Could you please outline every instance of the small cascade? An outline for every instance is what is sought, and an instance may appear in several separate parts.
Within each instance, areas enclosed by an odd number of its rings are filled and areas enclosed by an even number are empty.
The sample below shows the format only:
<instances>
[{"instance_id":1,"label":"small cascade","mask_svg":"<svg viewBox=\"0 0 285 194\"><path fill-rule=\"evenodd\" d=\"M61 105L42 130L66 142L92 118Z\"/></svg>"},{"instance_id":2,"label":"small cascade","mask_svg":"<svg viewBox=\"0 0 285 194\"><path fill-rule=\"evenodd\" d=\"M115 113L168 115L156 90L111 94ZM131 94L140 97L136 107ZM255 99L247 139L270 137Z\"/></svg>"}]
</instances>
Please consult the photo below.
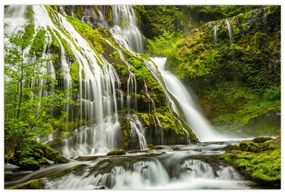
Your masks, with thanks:
<instances>
[{"instance_id":1,"label":"small cascade","mask_svg":"<svg viewBox=\"0 0 285 194\"><path fill-rule=\"evenodd\" d=\"M137 100L136 96L137 88L137 84L135 76L135 74L133 74L129 69L129 76L127 82L127 105L129 112L131 108L137 109Z\"/></svg>"},{"instance_id":2,"label":"small cascade","mask_svg":"<svg viewBox=\"0 0 285 194\"><path fill-rule=\"evenodd\" d=\"M179 104L184 116L186 121L192 129L197 136L200 141L214 141L223 139L225 138L218 134L199 111L195 101L193 99L190 94L183 85L180 80L176 77L170 72L165 69L165 66L166 58L152 58L152 59L158 67L159 71L160 71L166 85L168 91L169 91Z\"/></svg>"},{"instance_id":3,"label":"small cascade","mask_svg":"<svg viewBox=\"0 0 285 194\"><path fill-rule=\"evenodd\" d=\"M213 168L207 163L203 162L199 160L187 160L179 167L184 170L184 174L181 175L185 177L185 172L189 177L194 178L215 178L215 176Z\"/></svg>"},{"instance_id":4,"label":"small cascade","mask_svg":"<svg viewBox=\"0 0 285 194\"><path fill-rule=\"evenodd\" d=\"M149 105L149 113L152 113L150 112L155 111L155 107L156 109L155 104L154 100L153 100L148 92L148 88L145 82L144 83L145 93L150 102Z\"/></svg>"},{"instance_id":5,"label":"small cascade","mask_svg":"<svg viewBox=\"0 0 285 194\"><path fill-rule=\"evenodd\" d=\"M153 115L152 116L153 123L155 123L156 138L158 143L160 143L160 145L163 145L164 143L163 138L164 140L164 134L162 126L160 121L157 116Z\"/></svg>"},{"instance_id":6,"label":"small cascade","mask_svg":"<svg viewBox=\"0 0 285 194\"><path fill-rule=\"evenodd\" d=\"M199 155L204 159L203 154L196 155L197 159L191 159L188 151L181 151L177 152L172 152L152 157L145 157L142 155L130 155L127 157L112 158L114 157L102 157L91 161L87 161L83 163L86 166L74 172L58 178L48 180L45 184L47 189L97 189L101 188L110 189L243 189L247 188L252 182L246 181L232 166L222 166L215 160L204 161L203 159L199 159ZM201 149L201 145L197 145L197 149ZM211 157L205 152L207 158Z\"/></svg>"},{"instance_id":7,"label":"small cascade","mask_svg":"<svg viewBox=\"0 0 285 194\"><path fill-rule=\"evenodd\" d=\"M231 180L233 179L238 180L242 180L242 178L240 174L238 173L237 172L233 167L229 166L227 167L222 168L220 171L217 172L217 173L220 179L227 180Z\"/></svg>"},{"instance_id":8,"label":"small cascade","mask_svg":"<svg viewBox=\"0 0 285 194\"><path fill-rule=\"evenodd\" d=\"M263 9L263 14L262 18L264 26L265 25L267 25L267 13L266 15L267 10L265 6Z\"/></svg>"},{"instance_id":9,"label":"small cascade","mask_svg":"<svg viewBox=\"0 0 285 194\"><path fill-rule=\"evenodd\" d=\"M131 133L133 138L135 138L137 137L139 141L139 146L140 150L144 150L147 149L147 143L145 137L145 131L143 126L137 115L133 114L129 117L130 124L131 126Z\"/></svg>"},{"instance_id":10,"label":"small cascade","mask_svg":"<svg viewBox=\"0 0 285 194\"><path fill-rule=\"evenodd\" d=\"M143 53L144 49L143 48L143 38L138 28L136 23L136 19L134 11L131 6L127 5L114 5L112 10L113 16L113 26L111 30L111 31L115 36L113 37L119 41L117 42L122 42L125 47L125 49L132 50L128 48L131 48L135 51L138 52Z\"/></svg>"},{"instance_id":11,"label":"small cascade","mask_svg":"<svg viewBox=\"0 0 285 194\"><path fill-rule=\"evenodd\" d=\"M233 41L232 34L232 30L230 22L229 23L228 19L226 19L226 22L228 30L230 40L231 44Z\"/></svg>"},{"instance_id":12,"label":"small cascade","mask_svg":"<svg viewBox=\"0 0 285 194\"><path fill-rule=\"evenodd\" d=\"M215 25L213 29L214 41L215 42L217 42L217 26Z\"/></svg>"}]
</instances>

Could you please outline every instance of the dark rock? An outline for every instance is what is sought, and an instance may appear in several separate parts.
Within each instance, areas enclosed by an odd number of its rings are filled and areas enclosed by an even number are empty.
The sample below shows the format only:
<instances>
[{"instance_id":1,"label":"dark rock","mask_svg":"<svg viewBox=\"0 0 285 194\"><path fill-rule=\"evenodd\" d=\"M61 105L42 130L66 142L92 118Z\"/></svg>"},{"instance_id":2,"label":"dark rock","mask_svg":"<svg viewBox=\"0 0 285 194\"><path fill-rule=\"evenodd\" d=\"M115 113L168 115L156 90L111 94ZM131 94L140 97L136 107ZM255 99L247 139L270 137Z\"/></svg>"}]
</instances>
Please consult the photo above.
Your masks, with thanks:
<instances>
[{"instance_id":1,"label":"dark rock","mask_svg":"<svg viewBox=\"0 0 285 194\"><path fill-rule=\"evenodd\" d=\"M263 143L269 140L273 140L272 139L271 137L258 137L252 140L252 141L256 143Z\"/></svg>"}]
</instances>

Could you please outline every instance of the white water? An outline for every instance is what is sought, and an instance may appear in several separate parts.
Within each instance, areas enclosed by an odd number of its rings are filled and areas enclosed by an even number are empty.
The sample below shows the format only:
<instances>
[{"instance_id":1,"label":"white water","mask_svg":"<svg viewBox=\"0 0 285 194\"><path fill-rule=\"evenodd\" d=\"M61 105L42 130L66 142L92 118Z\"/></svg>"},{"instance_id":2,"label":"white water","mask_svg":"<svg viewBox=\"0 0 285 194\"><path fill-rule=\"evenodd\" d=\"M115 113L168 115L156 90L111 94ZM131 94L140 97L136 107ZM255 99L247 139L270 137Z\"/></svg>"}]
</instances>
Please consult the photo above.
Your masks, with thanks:
<instances>
[{"instance_id":1,"label":"white water","mask_svg":"<svg viewBox=\"0 0 285 194\"><path fill-rule=\"evenodd\" d=\"M149 158L143 158L142 155L134 155L114 160L110 158L101 158L94 161L83 162L88 166L79 172L81 173L71 173L62 177L53 180L49 180L46 184L46 188L51 189L94 189L98 188L119 189L245 189L250 188L251 182L247 181L231 166L224 166L214 162L210 163L197 159L187 159L191 154L187 151L181 151L177 152L172 152ZM214 150L209 149L213 146L208 145L207 153L213 152L213 156L218 153ZM101 168L105 168L105 170L100 173L93 170ZM109 164L116 164L114 167L106 169ZM191 150L191 145L187 147ZM200 156L205 154L199 153ZM111 159L111 163L107 162ZM200 145L196 145L198 148ZM212 156L207 156L208 158Z\"/></svg>"},{"instance_id":2,"label":"white water","mask_svg":"<svg viewBox=\"0 0 285 194\"><path fill-rule=\"evenodd\" d=\"M60 64L62 69L63 87L65 91L73 88L70 73L70 68L71 64L67 60L65 55L66 51L61 40L65 40L75 57L79 67L79 96L78 100L79 104L79 119L80 123L86 123L86 125L75 130L74 135L64 140L65 145L62 149L63 154L67 157L76 156L82 154L86 155L91 154L104 153L115 148L117 131L120 126L117 115L117 105L116 90L120 90L120 80L114 68L101 56L96 54L89 45L84 38L82 38L70 23L62 16L56 13L52 13L53 21L50 17L44 6L36 5L32 7L34 13L32 21L35 26L35 30L44 29L46 33L47 40L46 45L50 45L52 34L60 46L61 51L60 60ZM25 18L24 13L28 6L9 6L6 12L13 14L6 14L4 22L9 25L5 29L5 33L12 35L15 34L23 33L25 26L31 21L17 18ZM65 108L66 112L70 111L68 104ZM102 67L98 64L98 60L102 63ZM48 66L56 66L49 63ZM55 67L47 67L52 70ZM85 73L83 77L81 72ZM76 134L80 134L79 138Z\"/></svg>"},{"instance_id":3,"label":"white water","mask_svg":"<svg viewBox=\"0 0 285 194\"><path fill-rule=\"evenodd\" d=\"M116 38L119 42L123 42L124 47L129 50L134 50L134 51L142 53L144 51L143 46L143 38L137 26L135 14L133 8L129 5L116 5L112 6L113 10L112 9L113 17L113 21L114 25L111 31L115 36L115 40Z\"/></svg>"},{"instance_id":4,"label":"white water","mask_svg":"<svg viewBox=\"0 0 285 194\"><path fill-rule=\"evenodd\" d=\"M231 44L233 41L232 34L232 30L230 22L229 23L228 19L226 19L226 22L228 30L230 40Z\"/></svg>"},{"instance_id":5,"label":"white water","mask_svg":"<svg viewBox=\"0 0 285 194\"><path fill-rule=\"evenodd\" d=\"M213 29L214 29L214 42L217 42L217 26L215 25Z\"/></svg>"},{"instance_id":6,"label":"white water","mask_svg":"<svg viewBox=\"0 0 285 194\"><path fill-rule=\"evenodd\" d=\"M151 60L157 65L166 85L167 89L178 102L186 120L189 125L200 141L204 142L207 141L217 141L226 139L222 135L218 134L198 109L196 104L190 94L179 79L173 74L165 69L166 58L156 57Z\"/></svg>"},{"instance_id":7,"label":"white water","mask_svg":"<svg viewBox=\"0 0 285 194\"><path fill-rule=\"evenodd\" d=\"M130 123L131 127L131 133L133 138L138 138L139 142L139 148L142 150L147 149L147 143L145 137L145 131L143 126L140 120L139 120L137 115L133 114L129 116Z\"/></svg>"}]
</instances>

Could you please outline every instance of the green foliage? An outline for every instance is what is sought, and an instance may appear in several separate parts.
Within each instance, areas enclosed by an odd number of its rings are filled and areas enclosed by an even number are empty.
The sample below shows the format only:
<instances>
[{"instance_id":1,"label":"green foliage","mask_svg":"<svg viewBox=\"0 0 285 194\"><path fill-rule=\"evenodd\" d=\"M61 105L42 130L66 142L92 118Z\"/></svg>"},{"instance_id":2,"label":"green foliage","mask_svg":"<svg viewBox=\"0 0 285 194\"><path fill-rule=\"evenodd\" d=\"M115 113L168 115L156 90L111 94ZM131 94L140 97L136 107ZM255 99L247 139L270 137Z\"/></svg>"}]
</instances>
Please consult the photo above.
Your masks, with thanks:
<instances>
[{"instance_id":1,"label":"green foliage","mask_svg":"<svg viewBox=\"0 0 285 194\"><path fill-rule=\"evenodd\" d=\"M79 82L79 63L77 62L73 63L71 65L70 71L70 75L73 81L78 82Z\"/></svg>"},{"instance_id":2,"label":"green foliage","mask_svg":"<svg viewBox=\"0 0 285 194\"><path fill-rule=\"evenodd\" d=\"M66 92L60 92L55 90L51 90L51 86L57 84L57 81L48 74L41 70L46 68L45 63L51 59L40 58L36 60L31 59L35 56L30 53L24 53L24 49L30 44L30 38L24 39L21 37L10 37L9 40L11 44L9 47L5 45L4 69L5 77L4 83L5 95L5 158L9 159L13 158L16 152L22 151L28 148L30 143L34 141L36 137L49 134L54 130L51 124L55 119L51 111L56 108L61 108L62 106L73 102L65 98ZM24 164L29 164L36 166L36 162L29 157L25 157L22 162ZM50 92L49 96L42 95L43 92ZM40 80L45 80L46 84L40 84ZM23 37L30 37L25 35L28 31Z\"/></svg>"},{"instance_id":3,"label":"green foliage","mask_svg":"<svg viewBox=\"0 0 285 194\"><path fill-rule=\"evenodd\" d=\"M198 98L207 117L216 123L231 123L230 129L237 128L248 123L252 120L270 112L280 111L280 6L266 6L265 9L254 9L260 7L228 6L189 6L183 9L186 13L199 16L204 15L199 21L205 24L191 30L185 36L180 38L172 43L168 43L170 49L165 53L168 58L168 66L185 84L190 85L197 94ZM231 43L228 37L228 30L224 19L205 23L205 21L226 18L231 16L235 16L228 19L232 26L233 36L234 41ZM163 42L156 38L148 42L150 51L151 52L163 53L159 49L151 45L156 41L162 48ZM217 41L214 41L213 32L213 26L217 26ZM261 126L260 135L265 131L268 126ZM271 127L270 133L277 129ZM264 18L264 11L266 11L266 18ZM188 12L190 10L194 11L192 13ZM247 12L242 11L244 8ZM175 32L169 31L170 34Z\"/></svg>"},{"instance_id":4,"label":"green foliage","mask_svg":"<svg viewBox=\"0 0 285 194\"><path fill-rule=\"evenodd\" d=\"M22 37L23 40L25 40L24 46L28 46L30 43L30 42L32 39L35 32L34 26L33 24L29 24L25 27L25 31Z\"/></svg>"},{"instance_id":5,"label":"green foliage","mask_svg":"<svg viewBox=\"0 0 285 194\"><path fill-rule=\"evenodd\" d=\"M161 35L163 31L169 31L173 32L178 31L180 30L182 25L183 25L179 19L181 18L181 13L179 10L177 6L171 6L161 5L159 6L135 6L136 11L139 13L140 17L140 24L142 28L143 34L148 38L153 38L153 37Z\"/></svg>"},{"instance_id":6,"label":"green foliage","mask_svg":"<svg viewBox=\"0 0 285 194\"><path fill-rule=\"evenodd\" d=\"M265 98L269 100L280 100L281 98L281 90L280 85L276 85L278 86L273 86L269 88L265 89L264 95L264 99Z\"/></svg>"},{"instance_id":7,"label":"green foliage","mask_svg":"<svg viewBox=\"0 0 285 194\"><path fill-rule=\"evenodd\" d=\"M147 52L152 55L167 56L169 56L173 54L173 51L176 46L177 42L181 37L176 35L174 32L164 31L159 35L152 40L150 39L148 39L147 46Z\"/></svg>"},{"instance_id":8,"label":"green foliage","mask_svg":"<svg viewBox=\"0 0 285 194\"><path fill-rule=\"evenodd\" d=\"M35 36L35 37L31 45L31 49L30 52L31 52L38 57L41 57L42 55L43 50L45 43L45 37L46 31L42 29L40 29Z\"/></svg>"},{"instance_id":9,"label":"green foliage","mask_svg":"<svg viewBox=\"0 0 285 194\"><path fill-rule=\"evenodd\" d=\"M281 159L280 142L280 138L276 138L278 139L268 141L264 143L255 143L251 141L242 142L239 147L243 147L243 145L250 145L251 148L243 151L243 152L228 153L219 156L219 158L236 167L243 174L247 177L257 182L261 185L266 186L271 186L280 187L281 171ZM252 147L253 144L255 148L259 147L258 151ZM259 153L254 153L257 151Z\"/></svg>"}]
</instances>

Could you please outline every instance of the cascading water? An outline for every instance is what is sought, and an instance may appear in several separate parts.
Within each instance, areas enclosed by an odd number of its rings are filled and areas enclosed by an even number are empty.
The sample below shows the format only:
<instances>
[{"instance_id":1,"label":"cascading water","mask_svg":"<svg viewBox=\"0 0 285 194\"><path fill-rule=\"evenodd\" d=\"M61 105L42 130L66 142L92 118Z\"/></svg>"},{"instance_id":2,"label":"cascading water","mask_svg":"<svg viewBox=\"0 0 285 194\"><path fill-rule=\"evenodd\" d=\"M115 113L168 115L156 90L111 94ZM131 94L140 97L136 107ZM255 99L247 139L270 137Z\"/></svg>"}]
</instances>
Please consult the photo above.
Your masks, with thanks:
<instances>
[{"instance_id":1,"label":"cascading water","mask_svg":"<svg viewBox=\"0 0 285 194\"><path fill-rule=\"evenodd\" d=\"M116 90L120 90L120 80L114 68L101 56L96 54L90 47L88 43L84 40L67 20L59 14L52 12L55 21L56 19L56 25L50 18L49 14L44 6L32 6L34 14L33 21L36 31L43 29L47 33L46 37L53 37L59 44L61 50L60 61L62 72L63 86L65 90L71 90L73 86L71 81L70 70L71 66L78 66L79 78L79 121L87 123L87 126L83 126L77 129L77 133L84 136L80 137L72 136L65 140L65 145L62 150L64 155L68 157L75 156L81 154L87 154L104 153L116 147L116 132L120 126L117 115L117 105ZM25 26L29 24L29 20L19 20L10 26L12 19L20 17L25 18L24 15L27 6L11 6L7 9L13 13L17 11L17 14L7 15L4 22L9 25L5 28L5 33L12 35L23 33ZM72 40L67 42L68 46L71 50L75 57L77 62L75 64L71 64L66 60L65 53L66 52L62 40ZM103 62L102 69L97 61ZM51 39L46 42L46 46L50 44ZM64 109L69 113L69 106ZM48 64L55 67L55 64ZM50 70L55 68L51 67Z\"/></svg>"},{"instance_id":2,"label":"cascading water","mask_svg":"<svg viewBox=\"0 0 285 194\"><path fill-rule=\"evenodd\" d=\"M21 179L6 183L6 185L12 185L35 178L42 181L46 189L244 189L250 187L253 183L244 179L232 166L223 166L213 158L213 160L205 160L205 157L209 159L220 153L227 144L209 144L207 145L199 144L194 146L181 146L181 151L177 152L170 151L167 146L159 153L154 152L152 158L143 154L139 154L116 157L110 157L104 156L88 160L76 161L66 164L47 167L33 173ZM64 171L70 168L75 168L74 173L64 174ZM48 178L42 179L45 175Z\"/></svg>"},{"instance_id":3,"label":"cascading water","mask_svg":"<svg viewBox=\"0 0 285 194\"><path fill-rule=\"evenodd\" d=\"M217 42L217 26L215 25L213 29L214 30L213 35L214 33L214 42Z\"/></svg>"},{"instance_id":4,"label":"cascading water","mask_svg":"<svg viewBox=\"0 0 285 194\"><path fill-rule=\"evenodd\" d=\"M159 71L160 71L166 85L167 89L177 101L178 102L186 120L189 125L197 136L200 141L216 141L224 139L225 138L218 134L199 111L193 99L189 93L178 78L174 76L171 72L166 70L165 66L166 60L166 58L162 58L156 57L157 58L152 58L152 60L158 67Z\"/></svg>"},{"instance_id":5,"label":"cascading water","mask_svg":"<svg viewBox=\"0 0 285 194\"><path fill-rule=\"evenodd\" d=\"M233 41L232 34L232 30L230 22L229 23L228 19L226 19L227 29L228 27L228 32L231 44Z\"/></svg>"},{"instance_id":6,"label":"cascading water","mask_svg":"<svg viewBox=\"0 0 285 194\"><path fill-rule=\"evenodd\" d=\"M113 20L113 25L114 25L111 30L115 36L115 40L117 36L120 36L119 41L122 42L126 49L130 50L131 47L134 51L142 53L144 51L143 46L143 38L138 28L136 23L136 19L134 11L131 6L127 5L115 5L117 6L113 6L113 11L112 11L114 19ZM120 40L124 39L121 41Z\"/></svg>"}]
</instances>

